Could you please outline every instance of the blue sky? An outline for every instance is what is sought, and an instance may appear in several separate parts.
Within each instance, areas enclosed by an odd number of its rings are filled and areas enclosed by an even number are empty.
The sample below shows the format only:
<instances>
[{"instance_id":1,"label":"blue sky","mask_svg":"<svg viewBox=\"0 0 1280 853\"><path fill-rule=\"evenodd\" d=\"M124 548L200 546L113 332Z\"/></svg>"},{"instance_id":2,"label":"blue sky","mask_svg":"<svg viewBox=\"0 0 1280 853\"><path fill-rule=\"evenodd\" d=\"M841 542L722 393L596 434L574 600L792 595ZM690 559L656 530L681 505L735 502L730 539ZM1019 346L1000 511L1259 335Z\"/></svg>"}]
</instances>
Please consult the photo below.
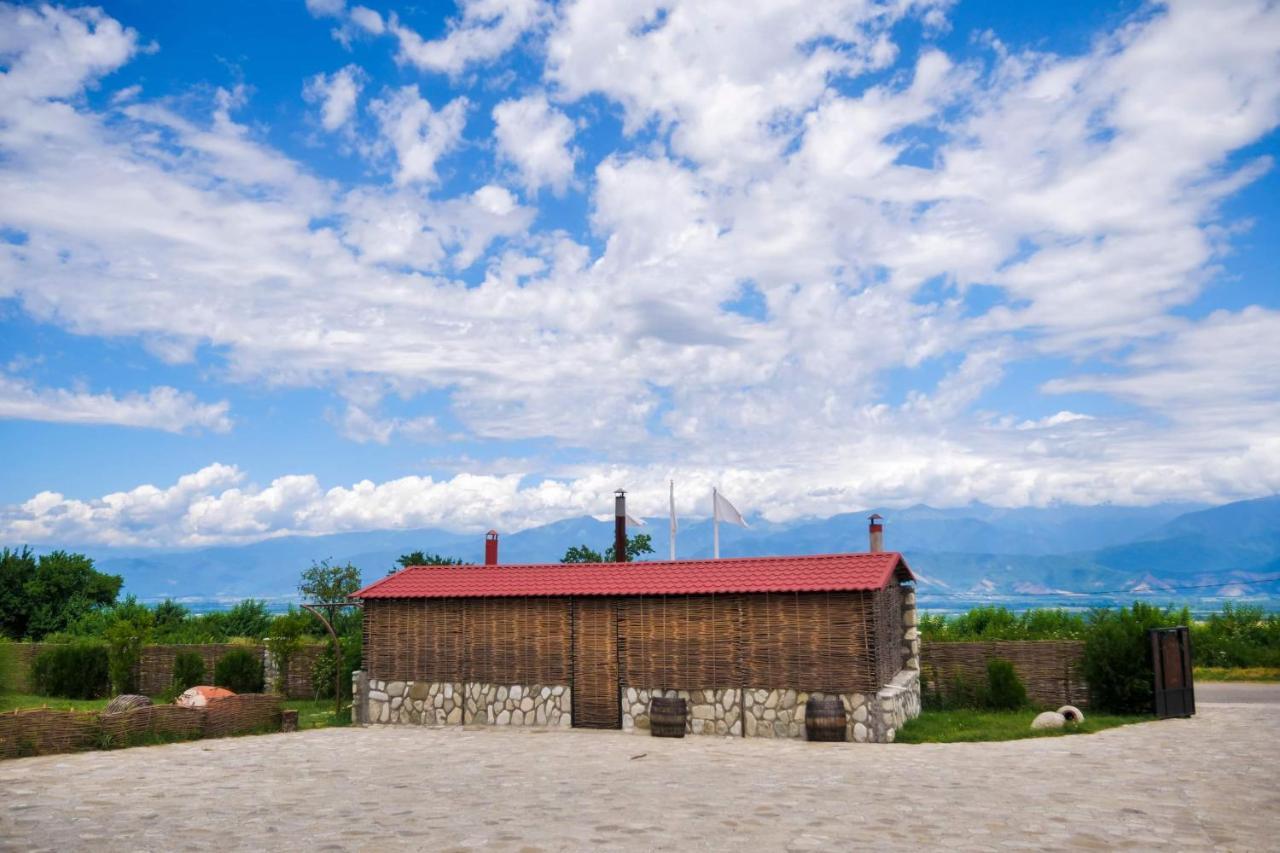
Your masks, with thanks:
<instances>
[{"instance_id":1,"label":"blue sky","mask_svg":"<svg viewBox=\"0 0 1280 853\"><path fill-rule=\"evenodd\" d=\"M174 546L378 527L512 528L607 509L611 490L626 485L641 513L664 512L667 479L676 479L682 512L697 513L716 484L747 510L779 520L879 505L1219 502L1280 491L1280 294L1277 290L1280 9L1255 2L1039 4L761 1L746 15L739 4L498 0L410 7L313 2L0 7L0 540Z\"/></svg>"}]
</instances>

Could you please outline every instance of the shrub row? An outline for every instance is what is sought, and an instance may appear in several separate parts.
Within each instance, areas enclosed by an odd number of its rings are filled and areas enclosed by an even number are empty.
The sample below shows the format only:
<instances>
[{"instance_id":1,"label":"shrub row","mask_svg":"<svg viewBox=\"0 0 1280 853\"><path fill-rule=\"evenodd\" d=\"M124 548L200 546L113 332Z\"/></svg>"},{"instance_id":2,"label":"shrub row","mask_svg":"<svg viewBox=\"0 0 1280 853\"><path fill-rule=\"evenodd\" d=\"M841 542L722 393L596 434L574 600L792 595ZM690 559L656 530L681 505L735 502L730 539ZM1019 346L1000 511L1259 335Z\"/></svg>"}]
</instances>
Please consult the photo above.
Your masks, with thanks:
<instances>
[{"instance_id":1,"label":"shrub row","mask_svg":"<svg viewBox=\"0 0 1280 853\"><path fill-rule=\"evenodd\" d=\"M32 682L37 694L76 699L89 699L131 691L133 682L130 661L136 664L138 652L134 638L122 636L110 643L93 640L82 640L53 646L42 651L32 663ZM213 683L237 693L260 693L264 685L263 665L259 655L248 649L238 648L229 651L218 660L213 675ZM175 658L173 684L166 697L170 699L204 680L205 666L199 655L184 651Z\"/></svg>"}]
</instances>

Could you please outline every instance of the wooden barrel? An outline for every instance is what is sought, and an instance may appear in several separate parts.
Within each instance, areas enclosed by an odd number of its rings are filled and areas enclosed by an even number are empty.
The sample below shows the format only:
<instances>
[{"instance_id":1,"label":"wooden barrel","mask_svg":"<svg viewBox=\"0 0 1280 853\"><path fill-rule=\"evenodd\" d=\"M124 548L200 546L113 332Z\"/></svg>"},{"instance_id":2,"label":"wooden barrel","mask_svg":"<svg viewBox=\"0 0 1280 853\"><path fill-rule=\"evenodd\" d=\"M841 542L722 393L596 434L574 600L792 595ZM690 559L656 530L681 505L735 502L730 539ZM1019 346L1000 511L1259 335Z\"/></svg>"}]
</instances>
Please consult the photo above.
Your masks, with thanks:
<instances>
[{"instance_id":1,"label":"wooden barrel","mask_svg":"<svg viewBox=\"0 0 1280 853\"><path fill-rule=\"evenodd\" d=\"M809 741L842 742L846 740L847 715L840 697L812 697L807 701L805 715L806 736Z\"/></svg>"},{"instance_id":2,"label":"wooden barrel","mask_svg":"<svg viewBox=\"0 0 1280 853\"><path fill-rule=\"evenodd\" d=\"M652 736L682 738L685 734L687 703L684 698L673 698L653 697L650 702L650 729Z\"/></svg>"}]
</instances>

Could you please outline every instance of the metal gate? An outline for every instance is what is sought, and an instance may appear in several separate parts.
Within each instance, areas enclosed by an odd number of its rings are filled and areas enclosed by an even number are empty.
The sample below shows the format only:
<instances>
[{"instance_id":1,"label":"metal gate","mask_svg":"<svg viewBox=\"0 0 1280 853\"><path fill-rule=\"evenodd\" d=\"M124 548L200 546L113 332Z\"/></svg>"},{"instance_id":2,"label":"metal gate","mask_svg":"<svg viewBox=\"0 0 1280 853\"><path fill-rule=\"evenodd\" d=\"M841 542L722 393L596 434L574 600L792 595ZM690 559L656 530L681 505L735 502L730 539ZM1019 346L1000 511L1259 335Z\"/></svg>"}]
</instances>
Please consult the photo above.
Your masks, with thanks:
<instances>
[{"instance_id":1,"label":"metal gate","mask_svg":"<svg viewBox=\"0 0 1280 853\"><path fill-rule=\"evenodd\" d=\"M1188 627L1181 626L1176 628L1154 629L1149 630L1154 674L1155 712L1158 718L1175 717L1187 717L1195 714L1194 687L1192 677L1191 646Z\"/></svg>"},{"instance_id":2,"label":"metal gate","mask_svg":"<svg viewBox=\"0 0 1280 853\"><path fill-rule=\"evenodd\" d=\"M622 726L619 687L617 608L611 598L574 598L573 605L573 622L572 723L576 727L618 729Z\"/></svg>"}]
</instances>

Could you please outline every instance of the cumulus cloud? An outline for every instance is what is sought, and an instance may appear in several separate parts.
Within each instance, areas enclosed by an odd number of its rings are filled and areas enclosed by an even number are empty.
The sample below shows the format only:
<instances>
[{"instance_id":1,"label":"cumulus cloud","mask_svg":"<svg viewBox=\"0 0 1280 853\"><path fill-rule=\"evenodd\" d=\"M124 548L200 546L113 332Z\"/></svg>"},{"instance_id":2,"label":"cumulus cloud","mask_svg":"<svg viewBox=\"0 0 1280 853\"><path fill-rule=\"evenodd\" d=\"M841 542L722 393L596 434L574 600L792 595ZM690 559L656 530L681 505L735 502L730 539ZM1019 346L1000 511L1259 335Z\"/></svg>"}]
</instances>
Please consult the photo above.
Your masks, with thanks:
<instances>
[{"instance_id":1,"label":"cumulus cloud","mask_svg":"<svg viewBox=\"0 0 1280 853\"><path fill-rule=\"evenodd\" d=\"M394 181L400 185L418 182L433 183L438 179L436 162L459 143L465 125L468 102L465 97L456 98L437 111L421 94L417 87L410 85L389 93L385 97L372 102L370 108L379 122L385 143L393 150L398 164Z\"/></svg>"},{"instance_id":2,"label":"cumulus cloud","mask_svg":"<svg viewBox=\"0 0 1280 853\"><path fill-rule=\"evenodd\" d=\"M390 164L391 179L342 183L318 178L236 118L249 89L220 90L203 111L133 94L101 108L73 97L136 53L137 36L99 13L3 8L0 89L0 224L26 235L22 244L0 242L0 294L30 317L80 334L135 338L168 360L213 350L230 381L333 387L368 376L383 393L441 393L468 441L539 439L588 459L509 510L431 518L488 525L500 511L513 524L595 504L595 492L677 472L700 488L717 482L773 514L819 512L899 501L1019 503L1219 499L1280 489L1274 382L1274 307L1240 307L1205 317L1197 306L1235 232L1223 203L1272 167L1249 150L1280 122L1280 7L1255 1L1150 8L1074 56L1015 50L989 37L975 59L893 41L904 15L938 26L939 7L893 3L776 3L746 16L736 4L674 3L638 11L618 3L568 3L552 17L535 4L468 3L443 38L427 42L390 19L403 56L425 70L458 74L533 39L554 109L541 94L503 102L494 112L497 155L528 190L584 188L589 220L580 233L538 220L538 209L498 184L482 140L466 139L467 95L411 86L384 91L369 107L381 134L364 148ZM345 490L348 515L328 514L306 479L208 496L209 537L342 528L387 484ZM575 173L573 122L590 122L599 101L623 115L623 139ZM380 412L375 394L331 418L356 440L393 442L413 432ZM1045 373L1029 404L993 392L1023 364ZM445 157L466 147L478 165L440 198ZM1125 403L1120 414L1057 394L1105 394ZM245 509L273 502L311 506L302 519ZM369 509L368 524L394 523L403 513ZM531 489L497 478L493 496ZM316 10L345 16L341 3Z\"/></svg>"},{"instance_id":3,"label":"cumulus cloud","mask_svg":"<svg viewBox=\"0 0 1280 853\"><path fill-rule=\"evenodd\" d=\"M40 388L17 378L0 374L0 419L10 419L79 424L103 424L163 430L174 433L203 430L226 433L232 426L228 402L202 403L193 394L165 386L152 388L145 394L133 393L118 397L109 393L95 394L87 391L58 388Z\"/></svg>"},{"instance_id":4,"label":"cumulus cloud","mask_svg":"<svg viewBox=\"0 0 1280 853\"><path fill-rule=\"evenodd\" d=\"M503 101L494 108L495 136L502 156L515 165L527 190L532 194L543 186L549 186L558 193L562 193L573 176L575 155L571 145L574 133L573 123L566 115L550 106L544 94L533 94L520 99Z\"/></svg>"},{"instance_id":5,"label":"cumulus cloud","mask_svg":"<svg viewBox=\"0 0 1280 853\"><path fill-rule=\"evenodd\" d=\"M304 87L304 98L309 102L320 105L321 123L325 130L332 132L344 127L355 114L358 97L366 76L358 66L349 65L329 75L318 74L308 79Z\"/></svg>"},{"instance_id":6,"label":"cumulus cloud","mask_svg":"<svg viewBox=\"0 0 1280 853\"><path fill-rule=\"evenodd\" d=\"M471 64L495 59L510 50L524 33L544 21L549 16L549 6L542 0L460 0L461 16L452 20L445 38L426 41L416 32L400 23L393 13L386 28L397 38L399 45L398 59L423 70L457 75Z\"/></svg>"}]
</instances>

